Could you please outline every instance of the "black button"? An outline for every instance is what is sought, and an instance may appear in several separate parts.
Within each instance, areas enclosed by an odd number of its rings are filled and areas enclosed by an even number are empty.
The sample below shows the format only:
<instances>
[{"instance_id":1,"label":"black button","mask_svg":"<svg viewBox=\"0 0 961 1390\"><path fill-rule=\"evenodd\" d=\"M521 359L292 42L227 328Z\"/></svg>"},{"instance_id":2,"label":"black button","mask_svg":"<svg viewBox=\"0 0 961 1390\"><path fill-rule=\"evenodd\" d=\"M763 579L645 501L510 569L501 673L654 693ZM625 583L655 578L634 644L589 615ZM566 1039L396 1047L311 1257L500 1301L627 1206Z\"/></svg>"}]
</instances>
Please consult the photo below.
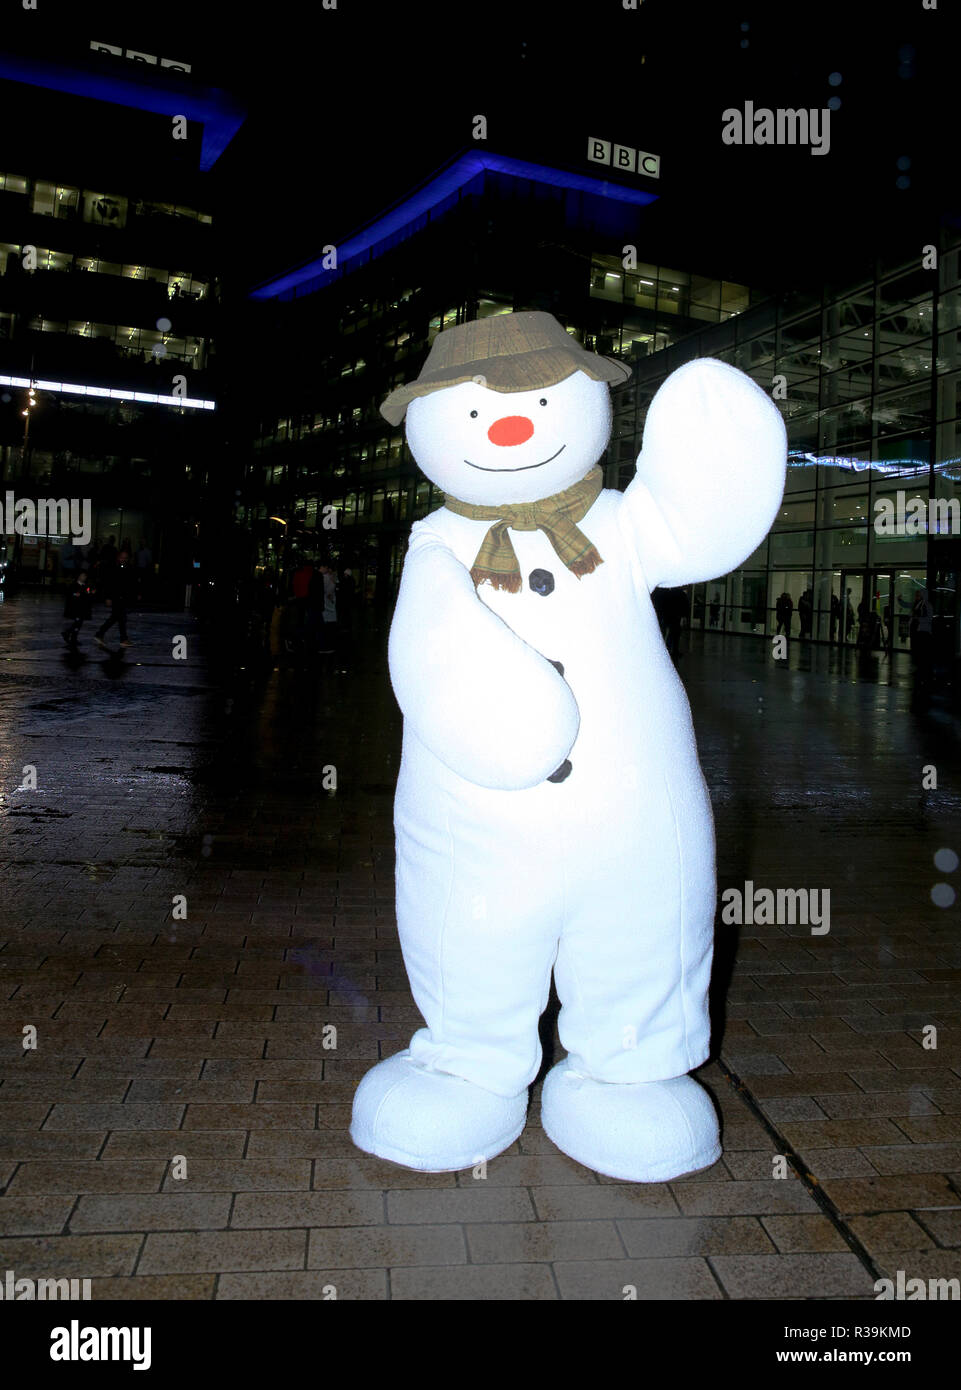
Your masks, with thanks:
<instances>
[{"instance_id":1,"label":"black button","mask_svg":"<svg viewBox=\"0 0 961 1390\"><path fill-rule=\"evenodd\" d=\"M536 569L529 575L529 583L532 590L542 596L546 596L552 593L554 589L554 578L551 572L543 569Z\"/></svg>"},{"instance_id":2,"label":"black button","mask_svg":"<svg viewBox=\"0 0 961 1390\"><path fill-rule=\"evenodd\" d=\"M557 671L563 677L564 673L564 669L563 664L558 661L551 660L550 663Z\"/></svg>"},{"instance_id":3,"label":"black button","mask_svg":"<svg viewBox=\"0 0 961 1390\"><path fill-rule=\"evenodd\" d=\"M559 783L564 781L570 774L572 770L572 765L570 760L565 760L561 765L547 780L552 783Z\"/></svg>"}]
</instances>

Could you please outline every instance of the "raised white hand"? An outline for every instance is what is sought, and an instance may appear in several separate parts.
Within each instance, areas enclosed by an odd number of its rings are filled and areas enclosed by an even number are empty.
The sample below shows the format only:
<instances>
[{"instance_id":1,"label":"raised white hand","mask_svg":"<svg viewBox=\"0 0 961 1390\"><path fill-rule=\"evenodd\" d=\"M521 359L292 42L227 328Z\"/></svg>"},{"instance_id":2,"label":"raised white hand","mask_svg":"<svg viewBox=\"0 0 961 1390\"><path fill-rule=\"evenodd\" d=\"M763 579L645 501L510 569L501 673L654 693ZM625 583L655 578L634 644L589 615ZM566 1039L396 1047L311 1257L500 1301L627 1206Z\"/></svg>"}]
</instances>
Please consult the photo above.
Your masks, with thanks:
<instances>
[{"instance_id":1,"label":"raised white hand","mask_svg":"<svg viewBox=\"0 0 961 1390\"><path fill-rule=\"evenodd\" d=\"M773 523L783 495L786 465L786 432L779 410L762 389L743 372L713 358L691 361L673 372L659 388L648 410L636 475L624 494L619 516L623 534L637 555L649 587L673 587L723 576L743 562L761 543Z\"/></svg>"}]
</instances>

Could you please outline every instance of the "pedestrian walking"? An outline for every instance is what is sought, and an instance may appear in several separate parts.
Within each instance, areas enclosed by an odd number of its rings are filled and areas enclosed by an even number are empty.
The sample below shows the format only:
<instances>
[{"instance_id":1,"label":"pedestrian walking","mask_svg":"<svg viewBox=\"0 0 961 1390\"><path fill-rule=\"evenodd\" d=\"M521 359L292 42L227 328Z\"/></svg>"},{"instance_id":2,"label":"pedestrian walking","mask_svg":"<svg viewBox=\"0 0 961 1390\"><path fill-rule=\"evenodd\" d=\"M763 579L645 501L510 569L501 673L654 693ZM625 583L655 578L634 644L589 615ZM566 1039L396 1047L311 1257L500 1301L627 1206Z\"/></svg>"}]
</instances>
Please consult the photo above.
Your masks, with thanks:
<instances>
[{"instance_id":1,"label":"pedestrian walking","mask_svg":"<svg viewBox=\"0 0 961 1390\"><path fill-rule=\"evenodd\" d=\"M794 605L790 596L785 590L779 597L776 603L776 633L780 636L783 626L786 635L790 636Z\"/></svg>"},{"instance_id":2,"label":"pedestrian walking","mask_svg":"<svg viewBox=\"0 0 961 1390\"><path fill-rule=\"evenodd\" d=\"M101 596L111 611L108 617L95 632L95 639L100 647L105 647L104 637L109 628L117 623L120 639L120 645L125 648L130 645L126 622L130 604L133 598L135 581L129 555L125 549L118 552L116 563L111 566L102 580Z\"/></svg>"},{"instance_id":3,"label":"pedestrian walking","mask_svg":"<svg viewBox=\"0 0 961 1390\"><path fill-rule=\"evenodd\" d=\"M800 625L800 638L810 638L812 634L813 618L813 594L809 587L801 595L798 602L798 609Z\"/></svg>"},{"instance_id":4,"label":"pedestrian walking","mask_svg":"<svg viewBox=\"0 0 961 1390\"><path fill-rule=\"evenodd\" d=\"M317 651L323 655L333 655L336 651L337 627L337 609L336 576L328 563L322 563L316 567L311 586L312 602L321 619L318 635Z\"/></svg>"},{"instance_id":5,"label":"pedestrian walking","mask_svg":"<svg viewBox=\"0 0 961 1390\"><path fill-rule=\"evenodd\" d=\"M69 582L65 600L64 615L69 621L62 633L63 639L71 650L77 651L79 634L84 621L91 616L91 598L88 588L86 571L82 570Z\"/></svg>"},{"instance_id":6,"label":"pedestrian walking","mask_svg":"<svg viewBox=\"0 0 961 1390\"><path fill-rule=\"evenodd\" d=\"M291 578L288 604L286 645L288 651L301 656L305 647L314 644L314 629L311 594L315 569L313 561L305 558L296 565Z\"/></svg>"}]
</instances>

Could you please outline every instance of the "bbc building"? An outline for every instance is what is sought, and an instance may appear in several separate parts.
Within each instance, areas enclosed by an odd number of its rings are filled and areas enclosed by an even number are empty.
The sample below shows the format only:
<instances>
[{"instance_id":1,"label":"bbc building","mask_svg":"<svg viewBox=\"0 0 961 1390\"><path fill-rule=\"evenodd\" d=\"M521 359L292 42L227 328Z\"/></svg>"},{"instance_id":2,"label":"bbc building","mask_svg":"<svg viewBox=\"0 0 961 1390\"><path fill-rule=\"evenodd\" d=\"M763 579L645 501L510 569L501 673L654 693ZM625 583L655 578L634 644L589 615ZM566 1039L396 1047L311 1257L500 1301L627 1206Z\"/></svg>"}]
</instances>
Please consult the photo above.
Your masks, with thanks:
<instances>
[{"instance_id":1,"label":"bbc building","mask_svg":"<svg viewBox=\"0 0 961 1390\"><path fill-rule=\"evenodd\" d=\"M395 386L416 376L437 333L457 323L516 310L547 309L583 346L638 366L704 325L720 324L747 310L758 293L720 278L706 265L683 267L652 249L645 211L657 199L656 156L601 141L586 141L583 162L562 167L480 150L463 151L409 196L339 247L318 248L318 259L252 289L250 308L258 340L282 343L272 377L264 360L246 428L251 441L237 516L249 528L261 572L277 574L297 555L326 555L356 571L359 592L369 600L389 602L399 579L411 523L442 504L440 495L419 472L405 444L403 427L389 427L378 407ZM610 485L616 485L619 463L633 447L637 416L635 390L629 385L613 393L615 428L604 462Z\"/></svg>"},{"instance_id":2,"label":"bbc building","mask_svg":"<svg viewBox=\"0 0 961 1390\"><path fill-rule=\"evenodd\" d=\"M943 633L954 643L954 569L960 569L950 518L888 534L874 527L879 503L890 500L895 518L911 514L911 498L951 502L958 482L961 433L957 410L961 316L958 236L949 232L924 257L867 266L863 280L848 289L777 296L717 277L710 265L678 266L652 246L644 211L658 195L650 154L590 140L582 168L546 166L492 153L465 152L347 243L252 290L264 335L286 345L247 422L251 442L238 515L251 532L260 569L277 572L293 554L326 554L360 572L362 594L387 601L396 589L411 523L442 503L406 449L402 428L389 428L378 406L393 387L416 376L437 331L469 319L521 309L548 309L586 347L630 362L633 380L613 393L614 427L603 462L607 486L624 488L633 474L649 400L670 371L695 356L715 356L745 370L777 401L787 424L790 454L786 495L772 532L741 568L687 595L695 627L764 636L776 632L779 596L792 599L791 634L825 642L908 648L916 594L929 586ZM637 247L636 261L625 265L624 246Z\"/></svg>"},{"instance_id":3,"label":"bbc building","mask_svg":"<svg viewBox=\"0 0 961 1390\"><path fill-rule=\"evenodd\" d=\"M244 116L232 99L157 55L130 55L121 45L91 43L85 48L64 33L62 51L51 52L35 38L0 58L0 113L19 138L0 169L0 484L17 495L90 498L94 536L149 549L160 581L157 599L180 601L197 546L209 547L218 533L209 511L218 506L217 470L225 465L216 359L220 299L210 171ZM68 535L6 538L22 584L57 582L80 562ZM184 140L172 141L169 107L185 114Z\"/></svg>"}]
</instances>

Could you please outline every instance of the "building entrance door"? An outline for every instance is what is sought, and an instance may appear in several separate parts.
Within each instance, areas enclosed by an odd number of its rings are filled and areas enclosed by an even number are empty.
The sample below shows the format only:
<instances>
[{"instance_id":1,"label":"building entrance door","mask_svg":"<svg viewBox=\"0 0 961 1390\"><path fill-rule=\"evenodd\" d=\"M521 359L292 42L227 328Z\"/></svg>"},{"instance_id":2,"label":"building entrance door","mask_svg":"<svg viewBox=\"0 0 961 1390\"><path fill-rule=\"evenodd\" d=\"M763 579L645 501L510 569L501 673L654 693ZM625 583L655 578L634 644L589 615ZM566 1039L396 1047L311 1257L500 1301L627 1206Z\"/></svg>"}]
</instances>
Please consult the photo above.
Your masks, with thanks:
<instances>
[{"instance_id":1,"label":"building entrance door","mask_svg":"<svg viewBox=\"0 0 961 1390\"><path fill-rule=\"evenodd\" d=\"M840 620L838 627L837 638L841 646L855 646L858 641L859 626L864 609L864 596L866 591L870 593L870 575L863 572L842 570L840 578Z\"/></svg>"},{"instance_id":2,"label":"building entrance door","mask_svg":"<svg viewBox=\"0 0 961 1390\"><path fill-rule=\"evenodd\" d=\"M895 574L893 570L877 570L872 571L871 586L872 643L875 649L879 646L889 652L892 648L895 630Z\"/></svg>"},{"instance_id":3,"label":"building entrance door","mask_svg":"<svg viewBox=\"0 0 961 1390\"><path fill-rule=\"evenodd\" d=\"M897 595L895 574L892 569L873 569L866 571L842 571L841 632L839 639L843 644L869 651L890 651L895 637L896 629L896 603Z\"/></svg>"}]
</instances>

